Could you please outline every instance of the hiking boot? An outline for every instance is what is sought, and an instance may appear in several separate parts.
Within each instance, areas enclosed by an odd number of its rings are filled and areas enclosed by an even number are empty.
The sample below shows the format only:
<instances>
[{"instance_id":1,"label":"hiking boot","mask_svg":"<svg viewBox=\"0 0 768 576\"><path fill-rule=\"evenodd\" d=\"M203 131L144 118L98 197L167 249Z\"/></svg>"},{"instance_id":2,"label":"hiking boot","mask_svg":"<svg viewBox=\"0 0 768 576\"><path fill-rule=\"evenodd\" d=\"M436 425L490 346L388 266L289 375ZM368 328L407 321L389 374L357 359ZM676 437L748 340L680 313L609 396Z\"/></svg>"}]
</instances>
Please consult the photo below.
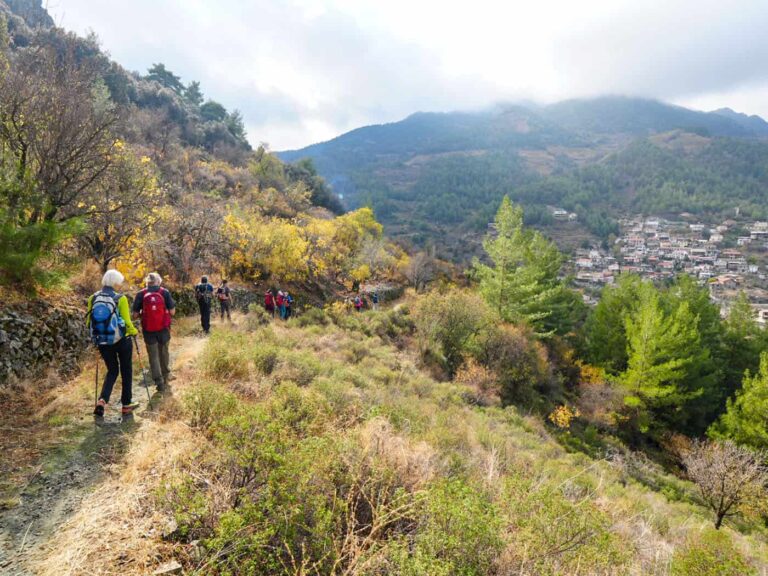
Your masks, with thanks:
<instances>
[{"instance_id":1,"label":"hiking boot","mask_svg":"<svg viewBox=\"0 0 768 576\"><path fill-rule=\"evenodd\" d=\"M135 409L139 407L140 403L134 401L130 403L122 406L122 414L128 414L132 413Z\"/></svg>"},{"instance_id":2,"label":"hiking boot","mask_svg":"<svg viewBox=\"0 0 768 576\"><path fill-rule=\"evenodd\" d=\"M103 417L105 412L105 409L107 404L103 399L99 399L95 407L93 414L98 417Z\"/></svg>"},{"instance_id":3,"label":"hiking boot","mask_svg":"<svg viewBox=\"0 0 768 576\"><path fill-rule=\"evenodd\" d=\"M166 385L169 382L176 380L177 378L173 373L169 373L165 378Z\"/></svg>"},{"instance_id":4,"label":"hiking boot","mask_svg":"<svg viewBox=\"0 0 768 576\"><path fill-rule=\"evenodd\" d=\"M156 388L157 392L161 393L167 390L167 383L163 382L161 382L156 384Z\"/></svg>"}]
</instances>

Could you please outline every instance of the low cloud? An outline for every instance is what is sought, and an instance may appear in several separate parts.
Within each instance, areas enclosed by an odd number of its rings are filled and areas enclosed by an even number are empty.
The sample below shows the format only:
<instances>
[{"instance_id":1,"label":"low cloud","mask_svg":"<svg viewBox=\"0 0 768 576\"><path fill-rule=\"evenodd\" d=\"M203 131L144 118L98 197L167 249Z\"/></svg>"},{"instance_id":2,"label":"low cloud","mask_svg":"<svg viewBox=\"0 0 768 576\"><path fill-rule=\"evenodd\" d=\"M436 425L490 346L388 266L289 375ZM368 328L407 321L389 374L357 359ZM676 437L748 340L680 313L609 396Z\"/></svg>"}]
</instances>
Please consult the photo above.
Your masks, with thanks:
<instances>
[{"instance_id":1,"label":"low cloud","mask_svg":"<svg viewBox=\"0 0 768 576\"><path fill-rule=\"evenodd\" d=\"M117 3L82 0L60 0L49 8L59 24L82 33L92 28L113 57L129 69L144 71L155 62L163 62L186 81L198 79L207 95L243 113L252 143L267 142L277 149L302 146L365 124L395 121L415 111L477 108L502 100L526 98L544 101L605 93L639 94L687 104L721 106L755 103L747 112L768 115L768 69L763 65L768 57L768 13L761 0L723 3L704 1L608 1L513 3L503 6L489 0L458 4L396 0L380 3L345 0L218 0L136 0Z\"/></svg>"}]
</instances>

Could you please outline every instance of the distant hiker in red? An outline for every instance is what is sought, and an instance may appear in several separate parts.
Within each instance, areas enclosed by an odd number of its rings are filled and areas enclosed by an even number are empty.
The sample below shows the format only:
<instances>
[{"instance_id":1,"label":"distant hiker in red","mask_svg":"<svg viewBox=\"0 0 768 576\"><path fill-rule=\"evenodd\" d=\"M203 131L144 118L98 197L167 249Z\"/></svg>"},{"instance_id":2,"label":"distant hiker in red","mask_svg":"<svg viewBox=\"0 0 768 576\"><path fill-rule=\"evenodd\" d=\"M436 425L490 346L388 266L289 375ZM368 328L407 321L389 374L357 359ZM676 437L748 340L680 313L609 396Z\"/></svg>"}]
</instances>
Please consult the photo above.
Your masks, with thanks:
<instances>
[{"instance_id":1,"label":"distant hiker in red","mask_svg":"<svg viewBox=\"0 0 768 576\"><path fill-rule=\"evenodd\" d=\"M363 307L363 302L361 297L360 296L356 296L354 300L354 305L355 309L357 312L361 312Z\"/></svg>"},{"instance_id":2,"label":"distant hiker in red","mask_svg":"<svg viewBox=\"0 0 768 576\"><path fill-rule=\"evenodd\" d=\"M135 317L140 317L145 345L149 359L152 378L159 392L164 391L168 386L171 378L169 360L169 350L171 318L175 313L175 303L169 291L161 286L163 280L158 273L150 273L145 280L146 288L138 292L133 304L133 312Z\"/></svg>"},{"instance_id":3,"label":"distant hiker in red","mask_svg":"<svg viewBox=\"0 0 768 576\"><path fill-rule=\"evenodd\" d=\"M228 285L228 281L224 278L221 285L216 291L216 296L219 302L220 307L221 319L223 321L226 313L227 320L231 323L231 306L232 302L231 291Z\"/></svg>"},{"instance_id":4,"label":"distant hiker in red","mask_svg":"<svg viewBox=\"0 0 768 576\"><path fill-rule=\"evenodd\" d=\"M266 290L264 297L264 304L266 312L272 315L273 319L275 315L276 304L275 306L275 298L273 294L272 290Z\"/></svg>"}]
</instances>

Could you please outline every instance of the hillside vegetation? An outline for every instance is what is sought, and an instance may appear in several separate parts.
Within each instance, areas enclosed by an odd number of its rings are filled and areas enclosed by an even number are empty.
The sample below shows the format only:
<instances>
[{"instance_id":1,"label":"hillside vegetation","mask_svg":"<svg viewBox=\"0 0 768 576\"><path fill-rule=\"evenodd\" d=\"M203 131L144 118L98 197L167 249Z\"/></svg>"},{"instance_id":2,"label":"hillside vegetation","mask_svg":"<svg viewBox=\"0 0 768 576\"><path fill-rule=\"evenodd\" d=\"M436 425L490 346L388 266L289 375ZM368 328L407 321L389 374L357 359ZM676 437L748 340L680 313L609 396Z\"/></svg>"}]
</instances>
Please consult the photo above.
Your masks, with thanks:
<instances>
[{"instance_id":1,"label":"hillside vegetation","mask_svg":"<svg viewBox=\"0 0 768 576\"><path fill-rule=\"evenodd\" d=\"M716 531L695 487L617 443L600 457L569 448L577 438L512 406L503 407L475 368L460 373L455 382L439 382L423 370L415 347L420 314L429 310L429 298L410 299L395 309L352 316L337 309L281 323L262 325L258 313L239 318L237 328L219 327L190 366L181 365L175 396L162 400L157 417L143 422L143 431L130 442L124 459L56 536L36 565L41 574L143 574L173 557L191 574L621 574L732 575L759 574L768 564L764 535L743 526ZM105 549L98 542L106 533L111 545ZM178 348L179 356L189 362L189 352Z\"/></svg>"}]
</instances>

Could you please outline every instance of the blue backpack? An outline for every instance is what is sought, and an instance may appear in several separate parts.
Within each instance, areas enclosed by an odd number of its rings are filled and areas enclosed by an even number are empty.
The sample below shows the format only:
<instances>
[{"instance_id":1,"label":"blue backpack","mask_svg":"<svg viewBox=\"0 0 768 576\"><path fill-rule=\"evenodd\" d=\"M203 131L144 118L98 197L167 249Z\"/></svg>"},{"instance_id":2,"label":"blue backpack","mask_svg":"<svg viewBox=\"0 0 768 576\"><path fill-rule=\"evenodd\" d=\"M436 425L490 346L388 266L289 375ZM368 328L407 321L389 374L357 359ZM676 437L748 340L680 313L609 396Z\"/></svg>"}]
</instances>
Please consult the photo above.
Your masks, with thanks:
<instances>
[{"instance_id":1,"label":"blue backpack","mask_svg":"<svg viewBox=\"0 0 768 576\"><path fill-rule=\"evenodd\" d=\"M98 346L113 345L121 340L125 331L125 324L119 313L117 305L117 301L121 295L113 295L103 292L99 292L93 295L90 317L90 333L93 343Z\"/></svg>"}]
</instances>

